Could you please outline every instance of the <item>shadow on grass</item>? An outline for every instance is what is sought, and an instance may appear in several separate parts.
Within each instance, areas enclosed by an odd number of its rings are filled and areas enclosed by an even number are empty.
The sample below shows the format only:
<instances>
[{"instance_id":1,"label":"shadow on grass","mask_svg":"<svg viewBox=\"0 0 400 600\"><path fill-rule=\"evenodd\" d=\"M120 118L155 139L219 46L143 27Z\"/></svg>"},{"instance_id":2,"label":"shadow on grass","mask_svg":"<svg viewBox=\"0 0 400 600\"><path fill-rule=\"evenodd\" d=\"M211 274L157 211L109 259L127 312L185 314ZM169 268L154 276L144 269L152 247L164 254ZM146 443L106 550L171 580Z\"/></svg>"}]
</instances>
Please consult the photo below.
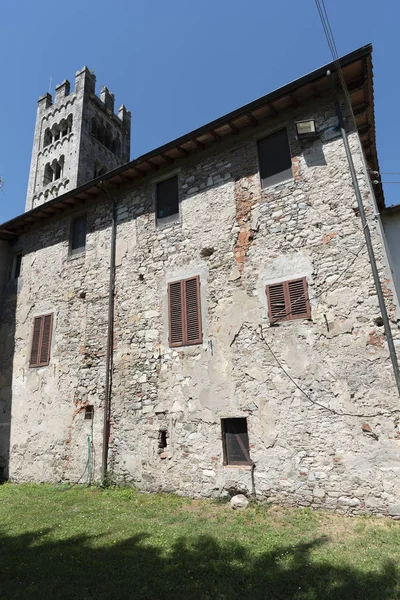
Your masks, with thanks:
<instances>
[{"instance_id":1,"label":"shadow on grass","mask_svg":"<svg viewBox=\"0 0 400 600\"><path fill-rule=\"evenodd\" d=\"M367 573L354 569L313 562L310 552L325 541L323 537L311 543L284 547L255 556L242 546L234 542L223 545L208 537L192 541L181 539L169 548L166 554L152 545L149 535L138 535L108 547L95 545L102 541L94 536L79 536L60 541L50 541L44 538L50 531L28 533L17 537L0 536L0 596L1 600L41 598L95 599L170 600L234 599L359 600L392 600L399 598L398 571L395 565L389 562L380 570Z\"/></svg>"}]
</instances>

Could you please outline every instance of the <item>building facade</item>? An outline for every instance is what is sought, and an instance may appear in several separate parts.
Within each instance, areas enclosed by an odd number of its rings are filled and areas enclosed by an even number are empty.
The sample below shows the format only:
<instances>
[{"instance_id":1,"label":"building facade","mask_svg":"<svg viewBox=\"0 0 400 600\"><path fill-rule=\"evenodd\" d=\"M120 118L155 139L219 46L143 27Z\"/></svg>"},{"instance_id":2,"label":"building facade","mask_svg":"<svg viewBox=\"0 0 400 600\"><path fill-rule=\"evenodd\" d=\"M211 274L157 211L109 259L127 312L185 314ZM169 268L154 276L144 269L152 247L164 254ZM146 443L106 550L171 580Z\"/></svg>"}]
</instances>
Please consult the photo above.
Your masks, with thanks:
<instances>
[{"instance_id":1,"label":"building facade","mask_svg":"<svg viewBox=\"0 0 400 600\"><path fill-rule=\"evenodd\" d=\"M47 203L1 226L0 264L3 268L0 359L3 366L0 379L3 441L0 453L4 474L14 481L100 481L102 466L111 481L133 484L147 491L167 490L195 497L220 497L239 492L272 502L360 513L400 514L400 441L398 396L344 148L324 67L300 80ZM365 47L341 60L351 96L355 122L343 97L341 102L396 344L399 337L396 321L396 304L377 207L367 168L377 169L372 106L356 112L372 89L371 47ZM302 122L315 122L315 136L301 138Z\"/></svg>"}]
</instances>

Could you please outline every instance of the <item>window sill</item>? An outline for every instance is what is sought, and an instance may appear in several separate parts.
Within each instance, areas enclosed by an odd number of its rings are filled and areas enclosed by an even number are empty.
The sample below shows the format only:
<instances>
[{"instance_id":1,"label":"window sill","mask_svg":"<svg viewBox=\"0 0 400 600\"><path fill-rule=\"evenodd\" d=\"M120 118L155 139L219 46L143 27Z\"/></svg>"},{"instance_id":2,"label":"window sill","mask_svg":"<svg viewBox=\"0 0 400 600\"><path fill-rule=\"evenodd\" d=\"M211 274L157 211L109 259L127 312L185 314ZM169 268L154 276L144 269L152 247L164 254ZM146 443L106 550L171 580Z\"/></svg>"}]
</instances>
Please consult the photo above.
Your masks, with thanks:
<instances>
[{"instance_id":1,"label":"window sill","mask_svg":"<svg viewBox=\"0 0 400 600\"><path fill-rule=\"evenodd\" d=\"M278 187L279 186L283 185L294 182L295 184L295 180L293 176L278 182L263 186L261 182L261 187L262 191L265 191L273 189Z\"/></svg>"},{"instance_id":2,"label":"window sill","mask_svg":"<svg viewBox=\"0 0 400 600\"><path fill-rule=\"evenodd\" d=\"M238 469L250 471L252 470L253 466L248 464L238 465L234 465L224 464L223 467L229 469Z\"/></svg>"},{"instance_id":3,"label":"window sill","mask_svg":"<svg viewBox=\"0 0 400 600\"><path fill-rule=\"evenodd\" d=\"M179 213L175 213L177 214L171 215L171 216L158 219L156 217L156 229L161 229L166 227L170 225L179 225L181 221L180 222L180 217Z\"/></svg>"},{"instance_id":4,"label":"window sill","mask_svg":"<svg viewBox=\"0 0 400 600\"><path fill-rule=\"evenodd\" d=\"M86 254L86 251L84 251L74 254L68 254L67 261L72 261L84 258Z\"/></svg>"}]
</instances>

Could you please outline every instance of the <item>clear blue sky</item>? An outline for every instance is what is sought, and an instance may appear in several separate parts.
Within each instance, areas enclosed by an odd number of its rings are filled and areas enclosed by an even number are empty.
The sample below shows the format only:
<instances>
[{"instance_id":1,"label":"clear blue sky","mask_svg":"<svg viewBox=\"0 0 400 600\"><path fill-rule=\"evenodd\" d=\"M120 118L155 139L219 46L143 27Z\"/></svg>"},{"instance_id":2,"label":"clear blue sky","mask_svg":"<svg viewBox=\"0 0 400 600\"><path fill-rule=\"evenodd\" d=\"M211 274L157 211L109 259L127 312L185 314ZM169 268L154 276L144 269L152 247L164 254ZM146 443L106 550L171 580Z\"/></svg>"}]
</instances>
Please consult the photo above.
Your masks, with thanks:
<instances>
[{"instance_id":1,"label":"clear blue sky","mask_svg":"<svg viewBox=\"0 0 400 600\"><path fill-rule=\"evenodd\" d=\"M38 97L48 91L51 76L53 88L67 77L73 86L75 72L85 65L96 71L98 91L105 84L115 94L117 107L123 103L132 111L131 159L192 130L329 62L331 58L313 0L282 0L275 2L264 0L154 0L147 2L120 0L116 3L103 0L71 0L62 3L46 0L3 0L1 12L0 58L1 70L0 153L0 174L5 182L0 198L0 223L24 211L37 102ZM325 0L340 56L372 41L374 70L378 151L381 171L400 171L399 149L400 127L398 100L400 96L399 43L400 2L396 0ZM387 205L400 202L400 185L386 185L385 192ZM400 181L399 175L385 178Z\"/></svg>"}]
</instances>

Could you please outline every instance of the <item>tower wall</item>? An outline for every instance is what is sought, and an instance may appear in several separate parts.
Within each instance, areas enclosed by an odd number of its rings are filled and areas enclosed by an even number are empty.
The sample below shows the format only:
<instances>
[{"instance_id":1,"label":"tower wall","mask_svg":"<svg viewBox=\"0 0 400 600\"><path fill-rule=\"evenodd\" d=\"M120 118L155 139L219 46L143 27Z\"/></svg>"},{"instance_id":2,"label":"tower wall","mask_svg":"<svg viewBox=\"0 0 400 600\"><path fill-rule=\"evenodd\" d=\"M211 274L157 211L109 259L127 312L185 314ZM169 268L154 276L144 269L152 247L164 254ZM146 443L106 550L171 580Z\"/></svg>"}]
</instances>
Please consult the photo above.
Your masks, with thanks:
<instances>
[{"instance_id":1,"label":"tower wall","mask_svg":"<svg viewBox=\"0 0 400 600\"><path fill-rule=\"evenodd\" d=\"M74 92L70 92L70 83L66 80L56 88L54 103L51 95L47 94L39 98L25 211L30 210L88 181L129 161L130 147L130 113L122 106L117 117L114 113L114 97L106 87L102 89L100 98L95 95L96 77L88 68L84 68L76 73Z\"/></svg>"}]
</instances>

